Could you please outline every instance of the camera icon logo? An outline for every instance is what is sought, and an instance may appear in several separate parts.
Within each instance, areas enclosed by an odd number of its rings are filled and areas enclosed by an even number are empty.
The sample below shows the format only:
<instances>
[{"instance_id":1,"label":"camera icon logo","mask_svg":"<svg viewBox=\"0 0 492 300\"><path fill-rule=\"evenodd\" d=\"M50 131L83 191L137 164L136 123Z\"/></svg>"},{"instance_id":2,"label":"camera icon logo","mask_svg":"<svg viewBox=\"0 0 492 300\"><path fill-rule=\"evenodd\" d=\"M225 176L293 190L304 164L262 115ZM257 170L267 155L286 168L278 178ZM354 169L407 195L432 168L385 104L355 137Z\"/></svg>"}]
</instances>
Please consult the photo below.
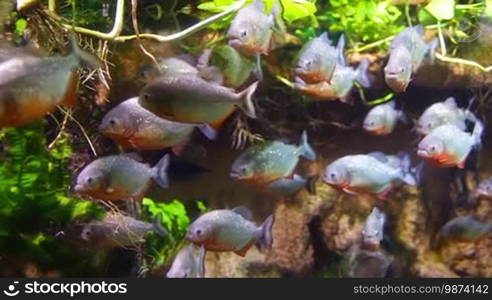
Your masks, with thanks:
<instances>
[{"instance_id":1,"label":"camera icon logo","mask_svg":"<svg viewBox=\"0 0 492 300\"><path fill-rule=\"evenodd\" d=\"M18 281L14 281L14 284L10 284L7 288L7 289L2 292L5 294L5 295L11 297L16 296L21 292L18 290L16 290L16 285L20 282Z\"/></svg>"}]
</instances>

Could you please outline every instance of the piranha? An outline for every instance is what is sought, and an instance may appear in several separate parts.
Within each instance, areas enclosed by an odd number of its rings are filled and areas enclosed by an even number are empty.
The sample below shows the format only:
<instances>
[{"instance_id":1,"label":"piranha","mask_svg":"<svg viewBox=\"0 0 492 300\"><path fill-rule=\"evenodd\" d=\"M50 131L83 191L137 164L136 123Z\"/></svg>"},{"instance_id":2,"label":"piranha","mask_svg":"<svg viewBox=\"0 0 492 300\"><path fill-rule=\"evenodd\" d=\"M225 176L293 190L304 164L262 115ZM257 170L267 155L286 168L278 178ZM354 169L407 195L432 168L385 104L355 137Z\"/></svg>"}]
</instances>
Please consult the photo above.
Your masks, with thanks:
<instances>
[{"instance_id":1,"label":"piranha","mask_svg":"<svg viewBox=\"0 0 492 300\"><path fill-rule=\"evenodd\" d=\"M343 60L345 41L344 35L341 35L338 41L336 48L332 46L327 33L325 32L318 37L311 40L303 46L300 52L295 69L295 75L307 84L315 84L323 82L332 83L332 79L338 62Z\"/></svg>"},{"instance_id":2,"label":"piranha","mask_svg":"<svg viewBox=\"0 0 492 300\"><path fill-rule=\"evenodd\" d=\"M238 11L231 24L227 33L227 37L229 41L229 45L233 47L245 55L253 56L254 55L261 54L268 55L269 53L271 41L275 24L275 17L273 14L267 15L265 12L266 9L264 3L260 0L255 0L252 4L245 6Z\"/></svg>"},{"instance_id":3,"label":"piranha","mask_svg":"<svg viewBox=\"0 0 492 300\"><path fill-rule=\"evenodd\" d=\"M254 243L260 251L264 252L270 249L273 241L271 232L274 220L273 216L269 216L259 228L251 220L251 212L244 207L240 207L232 210L213 210L202 215L191 224L185 238L197 246L202 246L208 251L232 251L243 258Z\"/></svg>"},{"instance_id":4,"label":"piranha","mask_svg":"<svg viewBox=\"0 0 492 300\"><path fill-rule=\"evenodd\" d=\"M314 195L316 194L316 183L318 179L318 176L314 176L306 178L297 174L293 174L292 178L285 178L279 179L269 184L267 187L270 190L286 196L294 195L304 188L311 194Z\"/></svg>"},{"instance_id":5,"label":"piranha","mask_svg":"<svg viewBox=\"0 0 492 300\"><path fill-rule=\"evenodd\" d=\"M477 122L477 117L472 112L467 109L459 108L454 98L449 96L445 101L432 104L423 113L418 120L416 128L418 133L425 135L429 134L434 129L439 126L447 124L453 124L462 130L466 130L466 121Z\"/></svg>"},{"instance_id":6,"label":"piranha","mask_svg":"<svg viewBox=\"0 0 492 300\"><path fill-rule=\"evenodd\" d=\"M210 59L211 63L219 68L222 72L224 79L224 85L236 88L241 86L247 81L251 74L255 69L255 63L244 57L234 48L228 45L221 45L213 49L211 58Z\"/></svg>"},{"instance_id":7,"label":"piranha","mask_svg":"<svg viewBox=\"0 0 492 300\"><path fill-rule=\"evenodd\" d=\"M140 201L144 196L151 183L151 179L157 182L162 188L168 188L168 181L167 170L169 163L169 154L166 154L157 164L155 167L150 167L131 158L127 155L116 155L108 156L97 159L86 166L77 177L74 189L76 193L98 199L110 201L127 200Z\"/></svg>"},{"instance_id":8,"label":"piranha","mask_svg":"<svg viewBox=\"0 0 492 300\"><path fill-rule=\"evenodd\" d=\"M324 81L316 83L308 84L299 77L295 77L295 87L304 94L316 100L325 100L327 101L340 99L339 100L344 103L349 103L348 95L354 86L354 82L358 82L365 87L369 87L370 83L367 77L367 70L369 66L369 60L363 60L359 65L357 69L353 69L353 68L344 64L339 65L337 64L332 78L330 83Z\"/></svg>"},{"instance_id":9,"label":"piranha","mask_svg":"<svg viewBox=\"0 0 492 300\"><path fill-rule=\"evenodd\" d=\"M166 236L167 232L157 220L152 224L129 217L119 213L110 213L102 220L92 221L84 225L80 234L80 238L84 241L96 247L135 247L144 241L144 235L152 230L161 236Z\"/></svg>"},{"instance_id":10,"label":"piranha","mask_svg":"<svg viewBox=\"0 0 492 300\"><path fill-rule=\"evenodd\" d=\"M426 159L438 166L443 167L453 167L464 168L467 159L472 150L480 147L482 133L484 129L483 124L477 120L473 131L471 134L464 131L455 125L451 124L442 125L434 129L423 139L419 143L417 152L418 156Z\"/></svg>"},{"instance_id":11,"label":"piranha","mask_svg":"<svg viewBox=\"0 0 492 300\"><path fill-rule=\"evenodd\" d=\"M255 111L252 96L257 87L258 83L257 81L241 92L236 93L231 89L205 80L199 76L187 75L176 75L174 76L163 76L154 80L143 88L139 97L139 104L144 108L165 119L176 122L200 124L206 123L211 125L215 128L220 127L227 117L235 111L236 107L240 107L249 116L255 118Z\"/></svg>"},{"instance_id":12,"label":"piranha","mask_svg":"<svg viewBox=\"0 0 492 300\"><path fill-rule=\"evenodd\" d=\"M424 29L422 25L417 25L417 26L406 28L399 33L392 42L390 46L388 62L384 69L385 77L385 81L392 90L396 92L404 92L406 89L411 79L411 75L417 71L427 56L432 63L434 52L438 45L438 40L435 39L428 43L425 43L423 39L424 33Z\"/></svg>"},{"instance_id":13,"label":"piranha","mask_svg":"<svg viewBox=\"0 0 492 300\"><path fill-rule=\"evenodd\" d=\"M387 103L376 106L369 111L364 120L363 125L364 130L365 130L371 134L376 135L383 136L391 134L396 126L398 120L403 120L401 121L406 122L406 118L403 111L396 109L394 100Z\"/></svg>"},{"instance_id":14,"label":"piranha","mask_svg":"<svg viewBox=\"0 0 492 300\"><path fill-rule=\"evenodd\" d=\"M96 69L100 66L100 61L97 57L85 52L79 48L73 35L71 41L72 52L69 56L34 57L30 55L15 54L12 58L0 62L0 127L11 127L23 125L42 118L47 113L53 110L57 105L74 106L76 101L76 87L78 79L75 69L80 66Z\"/></svg>"},{"instance_id":15,"label":"piranha","mask_svg":"<svg viewBox=\"0 0 492 300\"><path fill-rule=\"evenodd\" d=\"M441 240L467 242L473 242L478 240L482 238L487 234L492 233L492 224L480 221L473 216L469 215L465 216L460 216L453 219L447 222L441 229L438 238Z\"/></svg>"},{"instance_id":16,"label":"piranha","mask_svg":"<svg viewBox=\"0 0 492 300\"><path fill-rule=\"evenodd\" d=\"M304 131L301 136L299 145L286 144L279 141L269 141L257 144L250 147L240 154L234 162L231 169L230 175L233 179L249 181L262 185L266 185L278 180L287 178L292 179L300 156L310 160L316 160L316 154L308 143L307 138L307 133Z\"/></svg>"},{"instance_id":17,"label":"piranha","mask_svg":"<svg viewBox=\"0 0 492 300\"><path fill-rule=\"evenodd\" d=\"M384 236L384 227L386 219L386 214L376 207L374 207L370 214L367 218L364 227L362 231L362 242L364 247L376 251L379 247L379 245Z\"/></svg>"},{"instance_id":18,"label":"piranha","mask_svg":"<svg viewBox=\"0 0 492 300\"><path fill-rule=\"evenodd\" d=\"M359 154L357 155L350 155L337 159L326 167L323 179L326 183L351 195L370 194L375 195L379 198L384 200L396 185L403 183L410 185L417 185L417 180L416 175L412 173L410 159L407 155L405 159L401 164L399 168L387 162L382 161L373 155Z\"/></svg>"},{"instance_id":19,"label":"piranha","mask_svg":"<svg viewBox=\"0 0 492 300\"><path fill-rule=\"evenodd\" d=\"M127 149L146 150L158 150L173 146L173 151L178 152L183 145L189 140L194 129L199 128L205 136L211 139L215 139L217 134L216 131L206 124L199 125L193 124L179 123L162 119L151 112L141 107L138 102L138 96L127 100L119 104L108 112L104 117L99 127L99 131Z\"/></svg>"},{"instance_id":20,"label":"piranha","mask_svg":"<svg viewBox=\"0 0 492 300\"><path fill-rule=\"evenodd\" d=\"M157 67L155 64L145 64L139 68L139 76L146 84L161 76L186 75L191 75L198 76L207 81L214 82L220 85L222 84L224 80L221 72L217 67L208 65L211 50L207 49L199 56L196 63L194 57L188 58L187 56L183 55L176 57L168 57L159 59Z\"/></svg>"},{"instance_id":21,"label":"piranha","mask_svg":"<svg viewBox=\"0 0 492 300\"><path fill-rule=\"evenodd\" d=\"M205 271L205 254L206 252L204 247L200 247L198 250L193 244L191 244L184 247L179 251L174 260L169 270L166 275L166 277L171 278L193 278L204 277Z\"/></svg>"},{"instance_id":22,"label":"piranha","mask_svg":"<svg viewBox=\"0 0 492 300\"><path fill-rule=\"evenodd\" d=\"M477 197L482 196L488 198L492 198L492 177L489 177L489 178L482 180L479 184L474 193L474 196Z\"/></svg>"},{"instance_id":23,"label":"piranha","mask_svg":"<svg viewBox=\"0 0 492 300\"><path fill-rule=\"evenodd\" d=\"M370 251L358 248L356 249L350 249L349 253L348 266L348 275L353 278L381 278L388 277L391 273L393 266L394 258L381 250L375 251Z\"/></svg>"},{"instance_id":24,"label":"piranha","mask_svg":"<svg viewBox=\"0 0 492 300\"><path fill-rule=\"evenodd\" d=\"M244 55L249 56L255 56L257 63L257 77L262 82L263 76L261 65L261 55L268 55L271 49L273 35L275 28L276 14L279 14L280 4L276 3L273 5L271 13L267 15L265 4L262 0L255 0L252 4L245 6L238 11L231 24L227 32L228 44Z\"/></svg>"}]
</instances>

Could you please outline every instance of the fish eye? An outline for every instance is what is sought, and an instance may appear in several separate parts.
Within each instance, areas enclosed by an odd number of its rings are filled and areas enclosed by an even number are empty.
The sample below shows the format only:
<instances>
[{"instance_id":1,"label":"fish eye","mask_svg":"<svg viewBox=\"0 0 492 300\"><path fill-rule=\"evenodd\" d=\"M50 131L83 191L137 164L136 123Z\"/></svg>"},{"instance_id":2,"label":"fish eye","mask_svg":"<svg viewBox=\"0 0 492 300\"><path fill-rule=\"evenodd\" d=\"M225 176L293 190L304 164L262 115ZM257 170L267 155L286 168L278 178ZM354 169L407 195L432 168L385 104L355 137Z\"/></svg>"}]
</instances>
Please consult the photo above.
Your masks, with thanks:
<instances>
[{"instance_id":1,"label":"fish eye","mask_svg":"<svg viewBox=\"0 0 492 300\"><path fill-rule=\"evenodd\" d=\"M113 126L116 125L116 120L112 119L110 119L109 123L111 123L109 124Z\"/></svg>"},{"instance_id":2,"label":"fish eye","mask_svg":"<svg viewBox=\"0 0 492 300\"><path fill-rule=\"evenodd\" d=\"M330 173L330 178L332 179L336 179L336 174L334 173Z\"/></svg>"},{"instance_id":3,"label":"fish eye","mask_svg":"<svg viewBox=\"0 0 492 300\"><path fill-rule=\"evenodd\" d=\"M198 228L195 232L196 235L199 236L201 235L202 231L199 229Z\"/></svg>"},{"instance_id":4,"label":"fish eye","mask_svg":"<svg viewBox=\"0 0 492 300\"><path fill-rule=\"evenodd\" d=\"M437 151L436 150L436 147L435 146L431 146L430 150L433 152Z\"/></svg>"},{"instance_id":5,"label":"fish eye","mask_svg":"<svg viewBox=\"0 0 492 300\"><path fill-rule=\"evenodd\" d=\"M400 69L400 73L403 73L405 70L402 66Z\"/></svg>"},{"instance_id":6,"label":"fish eye","mask_svg":"<svg viewBox=\"0 0 492 300\"><path fill-rule=\"evenodd\" d=\"M150 95L148 93L144 93L143 95L143 99L146 101L148 101L150 99Z\"/></svg>"},{"instance_id":7,"label":"fish eye","mask_svg":"<svg viewBox=\"0 0 492 300\"><path fill-rule=\"evenodd\" d=\"M94 179L92 177L88 177L87 179L87 183L90 184L92 183Z\"/></svg>"},{"instance_id":8,"label":"fish eye","mask_svg":"<svg viewBox=\"0 0 492 300\"><path fill-rule=\"evenodd\" d=\"M183 274L183 278L188 278L189 276L188 272L186 272Z\"/></svg>"},{"instance_id":9,"label":"fish eye","mask_svg":"<svg viewBox=\"0 0 492 300\"><path fill-rule=\"evenodd\" d=\"M427 128L431 129L432 127L432 123L430 122L428 123L427 124Z\"/></svg>"},{"instance_id":10,"label":"fish eye","mask_svg":"<svg viewBox=\"0 0 492 300\"><path fill-rule=\"evenodd\" d=\"M243 38L247 36L247 32L248 31L245 30L241 31L240 36L242 38Z\"/></svg>"},{"instance_id":11,"label":"fish eye","mask_svg":"<svg viewBox=\"0 0 492 300\"><path fill-rule=\"evenodd\" d=\"M311 67L312 65L312 61L310 60L306 62L306 67Z\"/></svg>"}]
</instances>

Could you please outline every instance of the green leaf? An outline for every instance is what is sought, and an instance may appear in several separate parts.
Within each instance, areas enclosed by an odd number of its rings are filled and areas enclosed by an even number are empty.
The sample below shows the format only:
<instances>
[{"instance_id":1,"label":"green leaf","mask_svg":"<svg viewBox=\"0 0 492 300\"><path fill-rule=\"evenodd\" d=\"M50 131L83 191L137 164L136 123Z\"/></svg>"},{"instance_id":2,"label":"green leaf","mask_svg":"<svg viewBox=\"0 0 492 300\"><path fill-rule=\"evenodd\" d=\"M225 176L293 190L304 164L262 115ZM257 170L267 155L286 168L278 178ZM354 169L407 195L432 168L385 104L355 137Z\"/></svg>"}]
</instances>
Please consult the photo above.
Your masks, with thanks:
<instances>
[{"instance_id":1,"label":"green leaf","mask_svg":"<svg viewBox=\"0 0 492 300\"><path fill-rule=\"evenodd\" d=\"M485 16L491 17L492 19L492 0L486 0L485 5L486 3L485 11L485 13L484 11Z\"/></svg>"},{"instance_id":2,"label":"green leaf","mask_svg":"<svg viewBox=\"0 0 492 300\"><path fill-rule=\"evenodd\" d=\"M22 19L18 19L15 24L15 34L18 36L22 36L27 26L27 21L25 19L21 18Z\"/></svg>"},{"instance_id":3,"label":"green leaf","mask_svg":"<svg viewBox=\"0 0 492 300\"><path fill-rule=\"evenodd\" d=\"M317 10L315 3L313 1L301 0L281 0L282 5L284 10L283 15L284 20L291 24L294 21L305 17L310 16L315 14Z\"/></svg>"},{"instance_id":4,"label":"green leaf","mask_svg":"<svg viewBox=\"0 0 492 300\"><path fill-rule=\"evenodd\" d=\"M432 0L429 4L425 6L425 9L433 16L438 20L448 20L454 18L455 2L454 0Z\"/></svg>"}]
</instances>

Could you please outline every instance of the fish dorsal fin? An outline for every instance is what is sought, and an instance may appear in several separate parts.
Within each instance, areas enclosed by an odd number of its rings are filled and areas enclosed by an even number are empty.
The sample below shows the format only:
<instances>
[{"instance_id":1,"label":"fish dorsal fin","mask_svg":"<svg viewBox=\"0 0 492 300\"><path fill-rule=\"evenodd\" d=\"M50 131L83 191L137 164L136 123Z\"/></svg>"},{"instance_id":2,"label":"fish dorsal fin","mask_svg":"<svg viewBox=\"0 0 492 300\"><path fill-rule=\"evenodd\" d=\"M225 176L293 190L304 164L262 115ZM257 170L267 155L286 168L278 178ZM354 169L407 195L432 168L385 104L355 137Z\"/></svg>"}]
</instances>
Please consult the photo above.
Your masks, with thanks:
<instances>
[{"instance_id":1,"label":"fish dorsal fin","mask_svg":"<svg viewBox=\"0 0 492 300\"><path fill-rule=\"evenodd\" d=\"M232 211L241 216L245 219L250 220L252 220L253 216L252 213L247 207L243 206L238 206L240 207L233 208Z\"/></svg>"},{"instance_id":2,"label":"fish dorsal fin","mask_svg":"<svg viewBox=\"0 0 492 300\"><path fill-rule=\"evenodd\" d=\"M346 64L346 62L344 54L345 42L345 37L343 33L339 38L336 49L337 55L337 59L340 65L345 66Z\"/></svg>"},{"instance_id":3,"label":"fish dorsal fin","mask_svg":"<svg viewBox=\"0 0 492 300\"><path fill-rule=\"evenodd\" d=\"M330 39L329 38L328 34L326 31L322 33L319 37L322 41L330 45L331 43Z\"/></svg>"},{"instance_id":4,"label":"fish dorsal fin","mask_svg":"<svg viewBox=\"0 0 492 300\"><path fill-rule=\"evenodd\" d=\"M423 34L424 36L424 29L423 25L419 24L420 25L417 25L413 27L416 33L417 33L422 36Z\"/></svg>"},{"instance_id":5,"label":"fish dorsal fin","mask_svg":"<svg viewBox=\"0 0 492 300\"><path fill-rule=\"evenodd\" d=\"M263 13L265 13L266 8L265 3L261 0L254 0L254 3L252 5L257 9Z\"/></svg>"},{"instance_id":6,"label":"fish dorsal fin","mask_svg":"<svg viewBox=\"0 0 492 300\"><path fill-rule=\"evenodd\" d=\"M454 97L450 97L448 98L444 101L444 105L445 104L450 107L457 107L456 101Z\"/></svg>"},{"instance_id":7,"label":"fish dorsal fin","mask_svg":"<svg viewBox=\"0 0 492 300\"><path fill-rule=\"evenodd\" d=\"M367 154L367 155L376 159L381 162L386 163L388 160L386 156L383 152L375 151L377 152L372 152Z\"/></svg>"}]
</instances>

